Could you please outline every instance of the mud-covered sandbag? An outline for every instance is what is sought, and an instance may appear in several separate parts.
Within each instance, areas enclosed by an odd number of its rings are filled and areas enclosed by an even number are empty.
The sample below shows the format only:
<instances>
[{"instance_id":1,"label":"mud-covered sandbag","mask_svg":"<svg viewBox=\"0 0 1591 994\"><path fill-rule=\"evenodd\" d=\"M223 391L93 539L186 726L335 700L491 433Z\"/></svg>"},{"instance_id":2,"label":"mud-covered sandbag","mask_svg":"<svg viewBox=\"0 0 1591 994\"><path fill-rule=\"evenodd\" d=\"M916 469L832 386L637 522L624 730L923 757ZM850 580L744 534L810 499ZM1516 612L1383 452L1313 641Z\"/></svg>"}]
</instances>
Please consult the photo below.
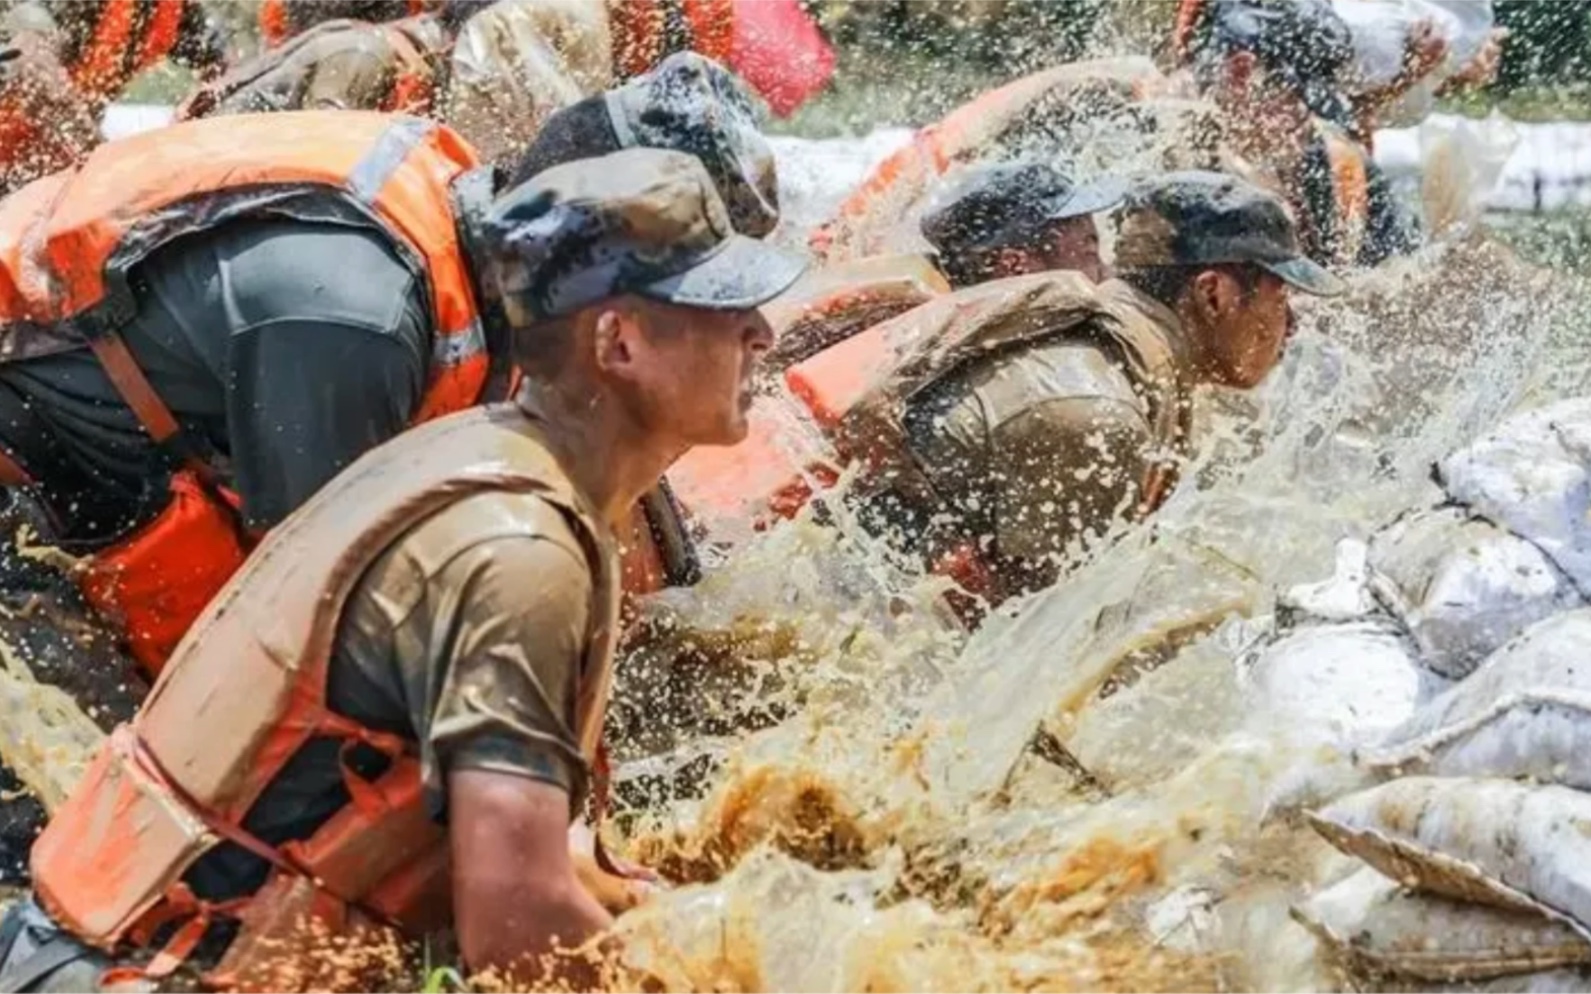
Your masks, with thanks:
<instances>
[{"instance_id":1,"label":"mud-covered sandbag","mask_svg":"<svg viewBox=\"0 0 1591 994\"><path fill-rule=\"evenodd\" d=\"M1291 913L1351 971L1377 976L1389 974L1431 981L1480 980L1591 963L1591 941L1566 923L1542 915L1453 900L1409 890L1373 869L1364 869L1294 907Z\"/></svg>"},{"instance_id":2,"label":"mud-covered sandbag","mask_svg":"<svg viewBox=\"0 0 1591 994\"><path fill-rule=\"evenodd\" d=\"M1406 773L1527 779L1591 790L1591 608L1582 608L1541 622L1487 660L1473 675L1436 697L1379 744L1362 752L1361 758L1368 766Z\"/></svg>"},{"instance_id":3,"label":"mud-covered sandbag","mask_svg":"<svg viewBox=\"0 0 1591 994\"><path fill-rule=\"evenodd\" d=\"M1366 621L1310 626L1293 631L1252 654L1246 662L1245 680L1252 703L1251 727L1274 730L1291 738L1317 738L1337 744L1355 745L1375 739L1408 720L1427 691L1430 680L1414 660L1407 643L1390 624Z\"/></svg>"},{"instance_id":4,"label":"mud-covered sandbag","mask_svg":"<svg viewBox=\"0 0 1591 994\"><path fill-rule=\"evenodd\" d=\"M1317 832L1338 849L1363 860L1383 874L1433 894L1505 908L1558 916L1577 924L1583 932L1591 919L1591 795L1555 785L1533 786L1509 780L1465 778L1409 777L1357 792L1306 816Z\"/></svg>"},{"instance_id":5,"label":"mud-covered sandbag","mask_svg":"<svg viewBox=\"0 0 1591 994\"><path fill-rule=\"evenodd\" d=\"M1509 419L1498 430L1448 457L1440 466L1441 481L1451 497L1536 545L1583 591L1591 588L1591 445L1591 399L1576 399L1555 404Z\"/></svg>"},{"instance_id":6,"label":"mud-covered sandbag","mask_svg":"<svg viewBox=\"0 0 1591 994\"><path fill-rule=\"evenodd\" d=\"M1420 651L1422 662L1447 677L1466 677L1486 657L1536 622L1582 603L1577 591L1539 548L1488 521L1474 517L1458 507L1418 512L1399 520L1374 538L1370 545L1371 589L1403 622Z\"/></svg>"}]
</instances>

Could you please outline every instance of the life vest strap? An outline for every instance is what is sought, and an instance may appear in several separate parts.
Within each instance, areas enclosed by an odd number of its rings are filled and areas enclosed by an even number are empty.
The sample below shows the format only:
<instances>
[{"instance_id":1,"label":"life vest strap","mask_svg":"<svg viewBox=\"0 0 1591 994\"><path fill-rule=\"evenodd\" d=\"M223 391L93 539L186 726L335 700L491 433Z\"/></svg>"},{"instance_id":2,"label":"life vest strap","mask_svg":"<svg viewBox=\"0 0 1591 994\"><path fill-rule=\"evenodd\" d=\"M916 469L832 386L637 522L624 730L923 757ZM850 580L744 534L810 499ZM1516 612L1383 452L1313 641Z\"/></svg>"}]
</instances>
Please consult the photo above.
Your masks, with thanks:
<instances>
[{"instance_id":1,"label":"life vest strap","mask_svg":"<svg viewBox=\"0 0 1591 994\"><path fill-rule=\"evenodd\" d=\"M34 482L33 478L22 466L4 447L0 445L0 486L11 487L18 487L30 485Z\"/></svg>"},{"instance_id":2,"label":"life vest strap","mask_svg":"<svg viewBox=\"0 0 1591 994\"><path fill-rule=\"evenodd\" d=\"M88 344L116 390L157 445L172 451L182 465L194 473L207 488L221 486L213 467L194 452L188 443L175 416L157 393L120 334L114 331L105 331L88 336Z\"/></svg>"}]
</instances>

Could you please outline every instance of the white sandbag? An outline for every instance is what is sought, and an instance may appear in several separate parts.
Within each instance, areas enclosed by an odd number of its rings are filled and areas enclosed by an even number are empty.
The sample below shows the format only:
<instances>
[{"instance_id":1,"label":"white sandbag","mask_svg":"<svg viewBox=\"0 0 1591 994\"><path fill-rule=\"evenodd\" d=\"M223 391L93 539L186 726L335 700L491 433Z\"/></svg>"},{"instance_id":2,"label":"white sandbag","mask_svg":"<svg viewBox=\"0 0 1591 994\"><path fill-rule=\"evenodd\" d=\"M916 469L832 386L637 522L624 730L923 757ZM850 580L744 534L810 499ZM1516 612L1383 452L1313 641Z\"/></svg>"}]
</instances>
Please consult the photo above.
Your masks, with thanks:
<instances>
[{"instance_id":1,"label":"white sandbag","mask_svg":"<svg viewBox=\"0 0 1591 994\"><path fill-rule=\"evenodd\" d=\"M1536 622L1582 603L1573 586L1538 548L1488 521L1471 517L1460 508L1445 508L1408 515L1373 538L1370 547L1370 588L1401 619L1420 651L1421 661L1446 677L1461 678L1472 672L1487 656Z\"/></svg>"},{"instance_id":2,"label":"white sandbag","mask_svg":"<svg viewBox=\"0 0 1591 994\"><path fill-rule=\"evenodd\" d=\"M1292 908L1293 917L1313 933L1340 961L1354 971L1372 975L1396 975L1430 981L1480 980L1591 963L1591 941L1563 922L1539 914L1503 909L1414 892L1372 869L1364 869Z\"/></svg>"},{"instance_id":3,"label":"white sandbag","mask_svg":"<svg viewBox=\"0 0 1591 994\"><path fill-rule=\"evenodd\" d=\"M1335 552L1334 572L1329 580L1294 586L1279 596L1277 604L1278 620L1286 624L1307 620L1330 622L1345 622L1366 619L1376 612L1376 603L1369 584L1368 563L1368 548L1364 542L1349 537L1338 542Z\"/></svg>"},{"instance_id":4,"label":"white sandbag","mask_svg":"<svg viewBox=\"0 0 1591 994\"><path fill-rule=\"evenodd\" d=\"M1473 675L1439 695L1377 745L1363 751L1360 758L1367 766L1404 773L1505 778L1527 778L1591 791L1591 625L1591 608L1581 608L1541 622L1487 660Z\"/></svg>"},{"instance_id":5,"label":"white sandbag","mask_svg":"<svg viewBox=\"0 0 1591 994\"><path fill-rule=\"evenodd\" d=\"M1319 834L1340 850L1361 859L1385 875L1436 895L1563 918L1587 935L1585 924L1591 921L1591 795L1559 786L1533 786L1507 780L1460 778L1408 777L1352 794L1306 817Z\"/></svg>"},{"instance_id":6,"label":"white sandbag","mask_svg":"<svg viewBox=\"0 0 1591 994\"><path fill-rule=\"evenodd\" d=\"M1372 621L1305 627L1284 636L1253 654L1245 664L1244 680L1251 705L1250 730L1274 732L1295 740L1310 739L1351 747L1377 739L1410 718L1425 695L1428 678L1414 661L1407 644L1390 625Z\"/></svg>"},{"instance_id":7,"label":"white sandbag","mask_svg":"<svg viewBox=\"0 0 1591 994\"><path fill-rule=\"evenodd\" d=\"M1382 994L1432 994L1437 991L1446 994L1581 994L1591 990L1591 968L1562 968L1554 970L1513 975L1482 981L1459 981L1440 983L1410 979L1404 980L1386 979L1375 986Z\"/></svg>"},{"instance_id":8,"label":"white sandbag","mask_svg":"<svg viewBox=\"0 0 1591 994\"><path fill-rule=\"evenodd\" d=\"M1433 114L1418 126L1422 170L1420 203L1425 236L1435 239L1454 227L1472 225L1485 210L1521 140L1518 126L1496 109L1484 120Z\"/></svg>"},{"instance_id":9,"label":"white sandbag","mask_svg":"<svg viewBox=\"0 0 1591 994\"><path fill-rule=\"evenodd\" d=\"M1511 418L1495 432L1446 458L1439 468L1448 495L1539 547L1582 591L1591 589L1591 478L1591 399L1574 399Z\"/></svg>"}]
</instances>

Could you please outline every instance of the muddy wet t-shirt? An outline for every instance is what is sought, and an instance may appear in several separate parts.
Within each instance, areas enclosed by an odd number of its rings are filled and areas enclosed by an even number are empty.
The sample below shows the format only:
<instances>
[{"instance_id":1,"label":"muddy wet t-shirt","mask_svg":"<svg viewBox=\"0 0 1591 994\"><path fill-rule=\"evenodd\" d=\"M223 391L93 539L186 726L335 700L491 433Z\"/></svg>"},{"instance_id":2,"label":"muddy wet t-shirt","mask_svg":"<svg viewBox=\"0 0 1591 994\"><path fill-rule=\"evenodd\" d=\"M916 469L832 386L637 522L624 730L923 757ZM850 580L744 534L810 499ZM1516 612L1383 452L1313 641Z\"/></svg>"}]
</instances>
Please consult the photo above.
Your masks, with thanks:
<instances>
[{"instance_id":1,"label":"muddy wet t-shirt","mask_svg":"<svg viewBox=\"0 0 1591 994\"><path fill-rule=\"evenodd\" d=\"M237 222L175 242L155 253L132 273L139 309L122 334L155 388L188 432L229 468L251 527L272 527L360 454L402 431L417 408L425 388L431 329L422 275L396 253L387 236L371 227L263 219ZM90 353L84 350L0 366L0 440L45 487L47 500L64 517L73 538L107 537L154 516L166 503L167 464Z\"/></svg>"},{"instance_id":2,"label":"muddy wet t-shirt","mask_svg":"<svg viewBox=\"0 0 1591 994\"><path fill-rule=\"evenodd\" d=\"M1001 557L1036 559L1060 554L1076 539L1099 532L1132 510L1156 450L1149 411L1127 375L1103 350L1086 342L1061 339L1018 350L969 366L936 385L906 415L914 453L958 520L956 527L981 539Z\"/></svg>"},{"instance_id":3,"label":"muddy wet t-shirt","mask_svg":"<svg viewBox=\"0 0 1591 994\"><path fill-rule=\"evenodd\" d=\"M426 793L434 816L446 819L446 773L459 769L488 770L548 783L569 793L572 812L584 797L589 774L578 744L575 714L591 629L594 581L588 558L565 513L533 494L486 493L466 498L415 526L374 562L345 604L328 679L328 705L365 725L418 742ZM250 832L273 844L306 837L349 800L339 760L340 740L314 739L297 753L255 804L244 824ZM204 857L186 879L205 898L222 899L243 893L263 883L269 865L230 843ZM380 775L386 759L363 747L353 750L350 765L367 779Z\"/></svg>"}]
</instances>

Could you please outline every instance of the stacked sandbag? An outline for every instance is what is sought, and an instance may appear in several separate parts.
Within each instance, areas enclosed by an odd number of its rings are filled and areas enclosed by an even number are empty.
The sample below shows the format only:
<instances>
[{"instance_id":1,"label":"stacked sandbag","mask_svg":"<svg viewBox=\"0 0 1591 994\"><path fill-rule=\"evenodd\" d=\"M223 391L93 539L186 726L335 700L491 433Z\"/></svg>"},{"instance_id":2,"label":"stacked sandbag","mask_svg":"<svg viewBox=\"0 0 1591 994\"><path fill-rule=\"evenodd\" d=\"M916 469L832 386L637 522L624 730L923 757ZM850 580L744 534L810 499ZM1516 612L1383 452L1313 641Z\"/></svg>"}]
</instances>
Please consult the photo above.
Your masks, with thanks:
<instances>
[{"instance_id":1,"label":"stacked sandbag","mask_svg":"<svg viewBox=\"0 0 1591 994\"><path fill-rule=\"evenodd\" d=\"M1319 835L1386 878L1386 886L1361 876L1317 895L1295 909L1295 915L1352 969L1430 982L1490 980L1591 963L1591 792L1591 654L1591 609L1581 608L1541 621L1487 659L1472 675L1437 696L1360 757L1365 768L1397 778L1340 799L1308 816ZM1586 989L1585 978L1572 972L1559 977L1572 990Z\"/></svg>"},{"instance_id":2,"label":"stacked sandbag","mask_svg":"<svg viewBox=\"0 0 1591 994\"><path fill-rule=\"evenodd\" d=\"M1591 570L1591 400L1577 400L1525 414L1443 461L1438 475L1451 504L1407 515L1370 539L1364 581L1379 609L1353 623L1377 626L1390 619L1421 666L1451 683L1374 741L1354 745L1360 770L1384 782L1348 794L1308 814L1309 823L1329 844L1365 863L1365 869L1295 905L1294 915L1365 989L1591 990L1591 608L1584 606ZM1354 601L1339 583L1315 590L1314 601L1348 606ZM1350 662L1322 658L1313 682L1328 680Z\"/></svg>"},{"instance_id":3,"label":"stacked sandbag","mask_svg":"<svg viewBox=\"0 0 1591 994\"><path fill-rule=\"evenodd\" d=\"M1380 610L1368 586L1367 550L1364 543L1346 540L1338 544L1334 574L1326 581L1294 587L1279 597L1269 635L1239 662L1251 707L1250 729L1294 739L1309 739L1350 749L1369 745L1410 718L1441 681L1434 680L1418 665L1416 649L1394 621Z\"/></svg>"},{"instance_id":4,"label":"stacked sandbag","mask_svg":"<svg viewBox=\"0 0 1591 994\"><path fill-rule=\"evenodd\" d=\"M1370 585L1376 595L1401 621L1418 648L1423 663L1446 678L1460 679L1469 674L1482 660L1532 624L1581 603L1574 586L1538 547L1506 530L1455 506L1409 514L1373 538L1370 544Z\"/></svg>"},{"instance_id":5,"label":"stacked sandbag","mask_svg":"<svg viewBox=\"0 0 1591 994\"><path fill-rule=\"evenodd\" d=\"M1509 420L1498 431L1448 457L1439 468L1440 480L1450 496L1476 513L1503 526L1544 552L1581 592L1591 589L1591 442L1591 398L1558 403Z\"/></svg>"}]
</instances>

